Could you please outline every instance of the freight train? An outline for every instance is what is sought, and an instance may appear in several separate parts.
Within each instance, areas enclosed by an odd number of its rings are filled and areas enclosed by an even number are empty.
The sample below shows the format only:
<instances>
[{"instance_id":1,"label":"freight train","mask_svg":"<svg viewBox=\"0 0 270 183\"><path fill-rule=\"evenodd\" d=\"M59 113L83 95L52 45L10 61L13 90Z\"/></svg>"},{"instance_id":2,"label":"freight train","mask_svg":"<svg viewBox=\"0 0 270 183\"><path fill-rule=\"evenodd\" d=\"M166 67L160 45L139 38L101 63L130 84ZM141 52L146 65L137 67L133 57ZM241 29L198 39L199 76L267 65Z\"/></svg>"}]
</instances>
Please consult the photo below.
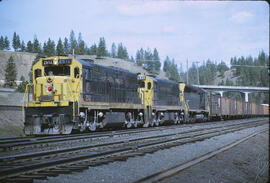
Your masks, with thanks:
<instances>
[{"instance_id":1,"label":"freight train","mask_svg":"<svg viewBox=\"0 0 270 183\"><path fill-rule=\"evenodd\" d=\"M123 69L98 65L91 60L76 59L72 57L58 56L39 59L33 66L33 83L27 85L23 105L24 134L29 135L44 135L69 134L73 131L94 131L98 129L118 126L123 126L127 128L142 126L145 127L161 125L167 123L192 123L196 121L207 121L213 119L223 119L247 117L268 115L268 107L255 104L242 102L222 97L218 94L210 93L194 86L161 79L139 73L135 74Z\"/></svg>"}]
</instances>

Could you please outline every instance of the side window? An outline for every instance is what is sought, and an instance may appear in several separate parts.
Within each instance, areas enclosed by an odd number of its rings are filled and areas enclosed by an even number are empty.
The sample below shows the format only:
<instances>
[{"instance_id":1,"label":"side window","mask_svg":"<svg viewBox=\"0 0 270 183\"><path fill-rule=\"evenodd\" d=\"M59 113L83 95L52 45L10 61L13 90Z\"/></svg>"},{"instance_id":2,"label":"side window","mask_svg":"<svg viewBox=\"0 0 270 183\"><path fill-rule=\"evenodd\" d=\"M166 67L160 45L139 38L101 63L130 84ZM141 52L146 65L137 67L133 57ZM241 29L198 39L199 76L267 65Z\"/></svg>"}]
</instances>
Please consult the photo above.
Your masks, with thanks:
<instances>
[{"instance_id":1,"label":"side window","mask_svg":"<svg viewBox=\"0 0 270 183\"><path fill-rule=\"evenodd\" d=\"M149 81L147 84L148 89L150 90L151 88L151 83Z\"/></svg>"},{"instance_id":2,"label":"side window","mask_svg":"<svg viewBox=\"0 0 270 183\"><path fill-rule=\"evenodd\" d=\"M74 76L75 78L79 78L79 73L80 75L79 71L79 68L77 67L75 68L74 69Z\"/></svg>"},{"instance_id":3,"label":"side window","mask_svg":"<svg viewBox=\"0 0 270 183\"><path fill-rule=\"evenodd\" d=\"M36 69L35 72L35 79L39 77L41 77L41 69Z\"/></svg>"}]
</instances>

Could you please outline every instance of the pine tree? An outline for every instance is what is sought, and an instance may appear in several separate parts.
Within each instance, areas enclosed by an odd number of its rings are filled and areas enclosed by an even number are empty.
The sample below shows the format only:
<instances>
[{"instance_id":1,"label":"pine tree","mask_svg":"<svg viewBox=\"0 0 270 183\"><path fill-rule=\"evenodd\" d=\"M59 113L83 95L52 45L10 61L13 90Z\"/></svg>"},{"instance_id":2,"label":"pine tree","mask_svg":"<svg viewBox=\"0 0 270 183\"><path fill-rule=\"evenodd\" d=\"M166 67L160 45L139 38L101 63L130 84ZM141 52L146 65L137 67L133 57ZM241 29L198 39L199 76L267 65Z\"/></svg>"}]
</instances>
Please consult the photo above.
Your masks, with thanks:
<instances>
[{"instance_id":1,"label":"pine tree","mask_svg":"<svg viewBox=\"0 0 270 183\"><path fill-rule=\"evenodd\" d=\"M158 72L160 71L161 64L158 52L156 48L155 47L153 54L154 66L154 70Z\"/></svg>"},{"instance_id":2,"label":"pine tree","mask_svg":"<svg viewBox=\"0 0 270 183\"><path fill-rule=\"evenodd\" d=\"M33 46L33 53L37 53L41 54L41 47L39 42L36 36L35 35Z\"/></svg>"},{"instance_id":3,"label":"pine tree","mask_svg":"<svg viewBox=\"0 0 270 183\"><path fill-rule=\"evenodd\" d=\"M99 41L99 44L97 50L97 57L103 56L107 56L108 54L107 50L106 49L106 45L104 37L101 37Z\"/></svg>"},{"instance_id":4,"label":"pine tree","mask_svg":"<svg viewBox=\"0 0 270 183\"><path fill-rule=\"evenodd\" d=\"M0 38L0 50L4 50L5 46L4 37L2 35Z\"/></svg>"},{"instance_id":5,"label":"pine tree","mask_svg":"<svg viewBox=\"0 0 270 183\"><path fill-rule=\"evenodd\" d=\"M15 81L17 77L17 73L16 66L14 62L12 55L8 60L5 70L5 85L10 87L14 87L16 85Z\"/></svg>"},{"instance_id":6,"label":"pine tree","mask_svg":"<svg viewBox=\"0 0 270 183\"><path fill-rule=\"evenodd\" d=\"M135 63L135 61L132 55L130 58L131 63L132 62Z\"/></svg>"},{"instance_id":7,"label":"pine tree","mask_svg":"<svg viewBox=\"0 0 270 183\"><path fill-rule=\"evenodd\" d=\"M24 41L21 42L20 51L23 52L26 50Z\"/></svg>"},{"instance_id":8,"label":"pine tree","mask_svg":"<svg viewBox=\"0 0 270 183\"><path fill-rule=\"evenodd\" d=\"M21 82L18 86L16 90L18 92L24 93L27 85L28 83L28 81L25 81L25 80L24 76L21 76L20 80Z\"/></svg>"},{"instance_id":9,"label":"pine tree","mask_svg":"<svg viewBox=\"0 0 270 183\"><path fill-rule=\"evenodd\" d=\"M167 55L163 65L163 71L166 72L167 72L167 71L169 68L170 64L170 60L168 56Z\"/></svg>"},{"instance_id":10,"label":"pine tree","mask_svg":"<svg viewBox=\"0 0 270 183\"><path fill-rule=\"evenodd\" d=\"M15 34L17 33L15 31L13 35L12 45L15 51L19 50L17 49L20 48L20 39L19 35Z\"/></svg>"},{"instance_id":11,"label":"pine tree","mask_svg":"<svg viewBox=\"0 0 270 183\"><path fill-rule=\"evenodd\" d=\"M97 45L95 43L89 48L88 53L90 55L97 55Z\"/></svg>"},{"instance_id":12,"label":"pine tree","mask_svg":"<svg viewBox=\"0 0 270 183\"><path fill-rule=\"evenodd\" d=\"M26 51L32 53L33 51L33 45L31 41L28 41L27 44Z\"/></svg>"},{"instance_id":13,"label":"pine tree","mask_svg":"<svg viewBox=\"0 0 270 183\"><path fill-rule=\"evenodd\" d=\"M82 55L85 54L85 49L86 51L85 44L85 43L82 38L82 34L80 33L79 32L78 41L78 54Z\"/></svg>"},{"instance_id":14,"label":"pine tree","mask_svg":"<svg viewBox=\"0 0 270 183\"><path fill-rule=\"evenodd\" d=\"M64 55L64 50L61 38L59 38L57 45L56 52L58 56L60 56Z\"/></svg>"},{"instance_id":15,"label":"pine tree","mask_svg":"<svg viewBox=\"0 0 270 183\"><path fill-rule=\"evenodd\" d=\"M4 41L4 49L9 50L10 50L10 43L7 36L5 36Z\"/></svg>"},{"instance_id":16,"label":"pine tree","mask_svg":"<svg viewBox=\"0 0 270 183\"><path fill-rule=\"evenodd\" d=\"M44 42L43 51L46 56L54 56L55 54L55 45L54 41L49 38L47 42Z\"/></svg>"},{"instance_id":17,"label":"pine tree","mask_svg":"<svg viewBox=\"0 0 270 183\"><path fill-rule=\"evenodd\" d=\"M142 66L143 62L144 58L143 60L144 54L144 52L142 48L140 49L142 50L137 50L136 55L136 63L138 66Z\"/></svg>"},{"instance_id":18,"label":"pine tree","mask_svg":"<svg viewBox=\"0 0 270 183\"><path fill-rule=\"evenodd\" d=\"M115 43L112 43L111 52L111 56L112 58L116 58L117 54L116 56L116 47Z\"/></svg>"},{"instance_id":19,"label":"pine tree","mask_svg":"<svg viewBox=\"0 0 270 183\"><path fill-rule=\"evenodd\" d=\"M146 70L150 72L150 73L154 73L154 66L153 55L150 49L148 48L149 49L145 50L144 56L145 62L145 66Z\"/></svg>"},{"instance_id":20,"label":"pine tree","mask_svg":"<svg viewBox=\"0 0 270 183\"><path fill-rule=\"evenodd\" d=\"M17 51L18 47L19 48L17 44L17 36L16 32L14 32L12 41L12 45L15 51Z\"/></svg>"},{"instance_id":21,"label":"pine tree","mask_svg":"<svg viewBox=\"0 0 270 183\"><path fill-rule=\"evenodd\" d=\"M74 31L73 30L70 32L69 47L69 53L72 54L73 54L73 50L74 50L74 54L78 54L76 53L77 47L77 43Z\"/></svg>"},{"instance_id":22,"label":"pine tree","mask_svg":"<svg viewBox=\"0 0 270 183\"><path fill-rule=\"evenodd\" d=\"M64 50L64 54L67 55L68 55L69 51L69 47L68 40L65 36L63 48Z\"/></svg>"}]
</instances>

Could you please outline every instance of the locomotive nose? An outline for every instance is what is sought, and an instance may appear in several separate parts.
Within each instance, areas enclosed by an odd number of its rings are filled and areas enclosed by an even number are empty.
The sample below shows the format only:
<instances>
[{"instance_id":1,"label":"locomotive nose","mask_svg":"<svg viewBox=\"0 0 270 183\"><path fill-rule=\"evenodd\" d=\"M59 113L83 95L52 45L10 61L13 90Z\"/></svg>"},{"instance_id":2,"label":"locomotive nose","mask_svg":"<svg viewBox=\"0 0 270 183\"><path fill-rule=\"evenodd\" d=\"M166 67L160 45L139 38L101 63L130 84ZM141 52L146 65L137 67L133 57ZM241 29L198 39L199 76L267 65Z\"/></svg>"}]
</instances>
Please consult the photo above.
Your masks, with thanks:
<instances>
[{"instance_id":1,"label":"locomotive nose","mask_svg":"<svg viewBox=\"0 0 270 183\"><path fill-rule=\"evenodd\" d=\"M49 86L48 89L48 91L52 91L53 87L51 86Z\"/></svg>"}]
</instances>

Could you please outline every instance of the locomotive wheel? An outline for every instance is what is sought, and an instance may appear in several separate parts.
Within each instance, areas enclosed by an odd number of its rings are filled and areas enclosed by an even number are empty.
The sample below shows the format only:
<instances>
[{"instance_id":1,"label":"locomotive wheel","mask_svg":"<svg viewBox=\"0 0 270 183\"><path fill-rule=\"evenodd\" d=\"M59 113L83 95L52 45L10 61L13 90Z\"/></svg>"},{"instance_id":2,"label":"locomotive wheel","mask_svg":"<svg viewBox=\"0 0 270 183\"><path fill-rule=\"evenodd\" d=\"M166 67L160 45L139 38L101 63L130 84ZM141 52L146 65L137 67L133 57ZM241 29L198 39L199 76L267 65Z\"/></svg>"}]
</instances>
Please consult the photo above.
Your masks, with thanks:
<instances>
[{"instance_id":1,"label":"locomotive wheel","mask_svg":"<svg viewBox=\"0 0 270 183\"><path fill-rule=\"evenodd\" d=\"M132 127L132 123L131 122L127 122L126 125L127 128L131 128Z\"/></svg>"},{"instance_id":2,"label":"locomotive wheel","mask_svg":"<svg viewBox=\"0 0 270 183\"><path fill-rule=\"evenodd\" d=\"M134 128L137 128L138 126L137 120L136 122L135 120L133 124Z\"/></svg>"},{"instance_id":3,"label":"locomotive wheel","mask_svg":"<svg viewBox=\"0 0 270 183\"><path fill-rule=\"evenodd\" d=\"M174 121L173 119L175 125L179 123L179 119L178 115L175 115Z\"/></svg>"},{"instance_id":4,"label":"locomotive wheel","mask_svg":"<svg viewBox=\"0 0 270 183\"><path fill-rule=\"evenodd\" d=\"M95 122L90 122L89 126L89 130L92 131L96 131L96 127L97 129L96 124Z\"/></svg>"},{"instance_id":5,"label":"locomotive wheel","mask_svg":"<svg viewBox=\"0 0 270 183\"><path fill-rule=\"evenodd\" d=\"M152 128L155 124L155 121L157 120L153 119L150 123L150 125Z\"/></svg>"},{"instance_id":6,"label":"locomotive wheel","mask_svg":"<svg viewBox=\"0 0 270 183\"><path fill-rule=\"evenodd\" d=\"M149 126L149 122L146 122L143 126L144 128L148 128Z\"/></svg>"},{"instance_id":7,"label":"locomotive wheel","mask_svg":"<svg viewBox=\"0 0 270 183\"><path fill-rule=\"evenodd\" d=\"M126 122L126 128L131 128L133 126L134 122L134 120L132 115L129 111L126 115L126 119L125 124Z\"/></svg>"},{"instance_id":8,"label":"locomotive wheel","mask_svg":"<svg viewBox=\"0 0 270 183\"><path fill-rule=\"evenodd\" d=\"M159 126L159 120L156 120L155 122L155 126Z\"/></svg>"}]
</instances>

